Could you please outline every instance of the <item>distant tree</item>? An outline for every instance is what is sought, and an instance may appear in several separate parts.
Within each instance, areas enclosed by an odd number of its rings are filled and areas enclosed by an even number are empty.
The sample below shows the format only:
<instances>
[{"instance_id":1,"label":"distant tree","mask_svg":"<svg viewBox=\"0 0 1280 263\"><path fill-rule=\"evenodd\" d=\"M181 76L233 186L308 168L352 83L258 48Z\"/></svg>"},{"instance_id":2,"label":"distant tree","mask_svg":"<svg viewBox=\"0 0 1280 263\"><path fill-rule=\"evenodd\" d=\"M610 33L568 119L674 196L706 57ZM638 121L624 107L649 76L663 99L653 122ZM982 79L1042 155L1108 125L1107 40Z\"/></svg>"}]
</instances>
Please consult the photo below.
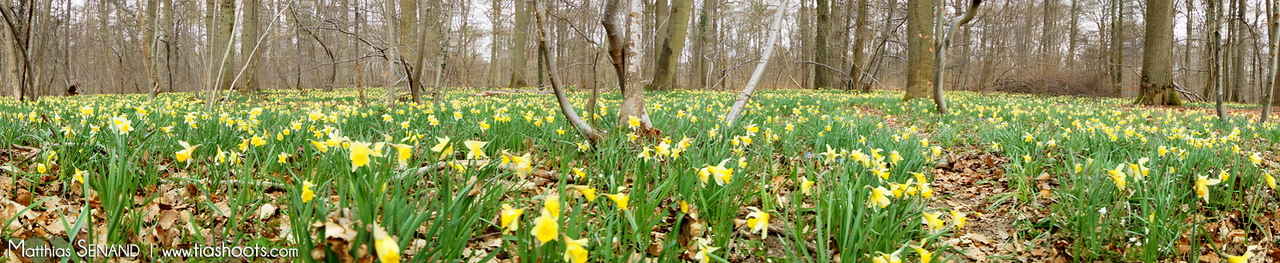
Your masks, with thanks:
<instances>
[{"instance_id":1,"label":"distant tree","mask_svg":"<svg viewBox=\"0 0 1280 263\"><path fill-rule=\"evenodd\" d=\"M1172 81L1172 61L1173 5L1171 0L1146 0L1147 5L1146 16L1146 30L1144 40L1144 48L1141 75L1141 83L1140 92L1137 103L1152 105L1182 105Z\"/></svg>"}]
</instances>

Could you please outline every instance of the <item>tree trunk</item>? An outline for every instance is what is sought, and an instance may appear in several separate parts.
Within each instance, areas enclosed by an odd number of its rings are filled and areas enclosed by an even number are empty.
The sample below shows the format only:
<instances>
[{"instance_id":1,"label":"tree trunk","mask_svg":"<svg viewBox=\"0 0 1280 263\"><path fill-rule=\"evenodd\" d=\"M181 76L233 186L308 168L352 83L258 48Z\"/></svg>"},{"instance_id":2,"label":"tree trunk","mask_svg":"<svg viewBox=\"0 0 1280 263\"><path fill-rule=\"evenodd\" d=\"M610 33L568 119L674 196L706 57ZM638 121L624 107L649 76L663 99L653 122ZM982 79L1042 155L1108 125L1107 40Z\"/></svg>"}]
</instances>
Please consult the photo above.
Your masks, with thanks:
<instances>
[{"instance_id":1,"label":"tree trunk","mask_svg":"<svg viewBox=\"0 0 1280 263\"><path fill-rule=\"evenodd\" d=\"M712 19L712 14L716 11L721 0L704 0L700 13L698 17L697 32L695 42L693 61L696 67L695 78L696 82L695 87L702 89L709 87L712 83L709 83L709 74L711 70L712 59L706 57L716 52L711 52L712 44L712 35L716 33L715 19Z\"/></svg>"},{"instance_id":2,"label":"tree trunk","mask_svg":"<svg viewBox=\"0 0 1280 263\"><path fill-rule=\"evenodd\" d=\"M906 93L903 100L928 97L931 86L930 81L933 77L934 53L930 51L933 41L933 0L907 0L907 32L908 52Z\"/></svg>"},{"instance_id":3,"label":"tree trunk","mask_svg":"<svg viewBox=\"0 0 1280 263\"><path fill-rule=\"evenodd\" d=\"M936 48L936 64L934 68L933 91L933 96L938 114L943 115L947 115L947 105L943 96L942 79L942 71L946 65L947 53L951 40L957 29L972 20L975 15L982 0L972 0L965 14L961 17L954 18L951 23L950 28L943 34L943 40L939 42Z\"/></svg>"},{"instance_id":4,"label":"tree trunk","mask_svg":"<svg viewBox=\"0 0 1280 263\"><path fill-rule=\"evenodd\" d=\"M233 37L233 31L236 19L235 14L235 0L222 0L218 17L218 39L216 47L220 52L217 57L220 64L219 68L216 72L216 76L215 95L218 90L229 90L232 84L234 72L235 59Z\"/></svg>"},{"instance_id":5,"label":"tree trunk","mask_svg":"<svg viewBox=\"0 0 1280 263\"><path fill-rule=\"evenodd\" d=\"M526 81L526 70L527 58L525 53L525 49L527 40L529 15L527 0L515 0L515 19L511 33L513 38L510 50L511 74L508 88L513 89L529 86Z\"/></svg>"},{"instance_id":6,"label":"tree trunk","mask_svg":"<svg viewBox=\"0 0 1280 263\"><path fill-rule=\"evenodd\" d=\"M1077 5L1080 0L1072 0L1070 8L1070 21L1068 39L1068 48L1066 56L1067 62L1067 68L1071 69L1075 68L1077 48L1078 20L1079 15L1078 12Z\"/></svg>"},{"instance_id":7,"label":"tree trunk","mask_svg":"<svg viewBox=\"0 0 1280 263\"><path fill-rule=\"evenodd\" d=\"M1144 41L1143 64L1141 75L1141 85L1138 103L1152 105L1182 105L1172 81L1172 59L1173 7L1172 0L1146 0L1147 6L1146 17L1146 29Z\"/></svg>"},{"instance_id":8,"label":"tree trunk","mask_svg":"<svg viewBox=\"0 0 1280 263\"><path fill-rule=\"evenodd\" d=\"M864 53L864 49L867 37L871 35L868 26L868 0L857 0L857 19L854 26L855 38L852 47L852 65L849 71L851 78L850 84L846 90L852 90L856 89L866 91L870 89L870 84L864 84L862 79L864 75L866 60Z\"/></svg>"},{"instance_id":9,"label":"tree trunk","mask_svg":"<svg viewBox=\"0 0 1280 263\"><path fill-rule=\"evenodd\" d=\"M1124 62L1123 53L1124 46L1123 37L1123 4L1123 0L1112 0L1112 8L1111 41L1112 51L1109 72L1111 76L1111 83L1113 87L1114 95L1118 97L1124 97L1123 90L1123 66Z\"/></svg>"},{"instance_id":10,"label":"tree trunk","mask_svg":"<svg viewBox=\"0 0 1280 263\"><path fill-rule=\"evenodd\" d=\"M619 127L625 127L632 116L639 119L641 123L640 129L647 131L654 129L644 106L644 89L641 82L641 56L639 50L643 7L640 0L629 0L628 17L625 48L621 52L626 57L622 60L626 65L624 78L620 76L620 79L625 79L624 83L622 92L623 98L619 111Z\"/></svg>"},{"instance_id":11,"label":"tree trunk","mask_svg":"<svg viewBox=\"0 0 1280 263\"><path fill-rule=\"evenodd\" d=\"M728 126L732 127L743 111L762 77L778 41L783 17L786 12L786 4L781 2L775 5L774 17L769 32L769 36L767 41L764 46L760 61L751 77L744 88L739 94L733 105L728 111L725 117L725 121Z\"/></svg>"},{"instance_id":12,"label":"tree trunk","mask_svg":"<svg viewBox=\"0 0 1280 263\"><path fill-rule=\"evenodd\" d=\"M257 71L257 58L260 52L254 51L258 46L260 24L259 13L259 0L242 0L243 6L242 10L243 24L241 35L240 53L243 60L244 69L242 87L242 92L255 92L259 90L259 86Z\"/></svg>"},{"instance_id":13,"label":"tree trunk","mask_svg":"<svg viewBox=\"0 0 1280 263\"><path fill-rule=\"evenodd\" d=\"M584 121L576 112L564 91L559 85L559 78L557 72L557 68L550 65L547 69L551 84L562 113L571 124L585 137L587 137L593 146L598 144L602 140L602 135ZM544 0L538 0L536 3L536 17L538 44L538 52L540 56L547 59L543 60L552 65L554 59L550 56L547 41L545 25L546 23L545 15L546 9Z\"/></svg>"},{"instance_id":14,"label":"tree trunk","mask_svg":"<svg viewBox=\"0 0 1280 263\"><path fill-rule=\"evenodd\" d=\"M413 103L422 104L421 95L421 74L422 60L426 51L422 47L417 44L422 36L420 31L417 17L418 13L418 0L399 0L399 23L396 30L400 43L399 48L396 53L400 56L399 60L407 78ZM438 24L433 23L425 26L429 31L431 27L438 27ZM433 12L439 11L437 10L430 10Z\"/></svg>"},{"instance_id":15,"label":"tree trunk","mask_svg":"<svg viewBox=\"0 0 1280 263\"><path fill-rule=\"evenodd\" d=\"M1263 107L1258 121L1265 124L1267 122L1273 102L1273 97L1277 84L1278 67L1280 69L1280 54L1277 47L1280 47L1280 36L1276 36L1280 31L1280 18L1276 18L1280 11L1280 1L1274 0L1269 0L1267 9L1268 25L1268 49L1270 56L1269 64L1268 81L1266 86L1264 86L1264 93L1263 98L1260 102Z\"/></svg>"},{"instance_id":16,"label":"tree trunk","mask_svg":"<svg viewBox=\"0 0 1280 263\"><path fill-rule=\"evenodd\" d=\"M831 36L831 5L830 0L815 0L816 21L814 39L814 61L819 64L831 66L833 59L828 46L828 40ZM831 87L831 72L823 66L817 66L814 71L813 88L818 89L825 89Z\"/></svg>"},{"instance_id":17,"label":"tree trunk","mask_svg":"<svg viewBox=\"0 0 1280 263\"><path fill-rule=\"evenodd\" d=\"M498 56L501 44L500 37L500 32L501 25L500 21L501 13L501 9L500 0L493 0L492 3L490 19L491 29L490 58L488 68L488 86L492 87L496 87L500 85L500 66Z\"/></svg>"},{"instance_id":18,"label":"tree trunk","mask_svg":"<svg viewBox=\"0 0 1280 263\"><path fill-rule=\"evenodd\" d=\"M659 90L670 90L676 86L675 77L679 63L680 57L683 51L687 34L692 4L692 0L673 0L667 21L665 36L656 55L655 68L653 79L650 85Z\"/></svg>"}]
</instances>

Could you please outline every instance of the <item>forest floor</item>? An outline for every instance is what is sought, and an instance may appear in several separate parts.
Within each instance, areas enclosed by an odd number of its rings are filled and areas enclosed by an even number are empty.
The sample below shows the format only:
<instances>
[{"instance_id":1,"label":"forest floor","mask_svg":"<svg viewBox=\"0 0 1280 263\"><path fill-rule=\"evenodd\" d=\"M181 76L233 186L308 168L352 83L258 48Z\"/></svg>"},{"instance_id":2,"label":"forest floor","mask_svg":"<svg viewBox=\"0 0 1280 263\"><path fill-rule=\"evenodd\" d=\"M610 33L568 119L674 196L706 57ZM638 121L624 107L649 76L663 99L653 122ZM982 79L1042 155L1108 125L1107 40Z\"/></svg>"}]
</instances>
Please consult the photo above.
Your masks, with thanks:
<instances>
[{"instance_id":1,"label":"forest floor","mask_svg":"<svg viewBox=\"0 0 1280 263\"><path fill-rule=\"evenodd\" d=\"M1229 103L1229 119L1220 122L1208 103L1180 107L1132 106L1127 99L950 92L953 113L937 116L929 100L901 101L899 92L849 93L834 91L767 90L755 95L743 118L731 127L720 120L735 94L724 92L679 91L650 93L645 101L659 135L639 131L633 121L616 122L617 94L605 93L588 121L608 134L594 145L576 133L548 94L457 89L440 104L360 105L356 90L342 89L331 92L242 94L209 107L194 94L167 93L150 102L145 95L98 95L43 98L39 104L0 99L0 137L0 234L11 262L85 259L88 248L77 244L137 245L139 252L96 256L122 261L318 261L615 262L1207 262L1280 262L1280 226L1274 172L1280 165L1275 142L1280 136L1275 122L1256 123L1258 109ZM224 247L263 247L256 255L168 255ZM571 102L584 111L588 93L571 93ZM72 254L39 255L42 248L67 249Z\"/></svg>"}]
</instances>

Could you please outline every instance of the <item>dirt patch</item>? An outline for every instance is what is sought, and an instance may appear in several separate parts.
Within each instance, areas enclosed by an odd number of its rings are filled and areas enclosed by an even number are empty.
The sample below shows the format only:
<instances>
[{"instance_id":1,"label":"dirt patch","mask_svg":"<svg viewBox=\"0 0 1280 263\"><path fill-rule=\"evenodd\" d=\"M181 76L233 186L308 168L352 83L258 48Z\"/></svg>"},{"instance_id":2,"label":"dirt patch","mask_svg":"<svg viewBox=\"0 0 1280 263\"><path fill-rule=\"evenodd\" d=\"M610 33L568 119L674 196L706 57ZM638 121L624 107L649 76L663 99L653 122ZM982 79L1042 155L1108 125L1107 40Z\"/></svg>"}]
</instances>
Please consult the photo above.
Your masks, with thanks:
<instances>
[{"instance_id":1,"label":"dirt patch","mask_svg":"<svg viewBox=\"0 0 1280 263\"><path fill-rule=\"evenodd\" d=\"M1038 248L1028 249L1027 244L1045 243L1030 237L1020 235L1019 222L1037 221L1048 214L1048 209L1034 201L1030 204L1021 204L1007 186L1009 181L1003 166L1009 162L1006 158L995 153L973 149L948 154L948 161L934 170L935 178L933 184L937 197L926 207L968 213L968 221L949 238L942 238L941 242L955 246L959 251L943 254L942 258L950 257L951 262L1041 262L1059 258L1057 250ZM1045 176L1036 183L1044 189L1055 184Z\"/></svg>"}]
</instances>

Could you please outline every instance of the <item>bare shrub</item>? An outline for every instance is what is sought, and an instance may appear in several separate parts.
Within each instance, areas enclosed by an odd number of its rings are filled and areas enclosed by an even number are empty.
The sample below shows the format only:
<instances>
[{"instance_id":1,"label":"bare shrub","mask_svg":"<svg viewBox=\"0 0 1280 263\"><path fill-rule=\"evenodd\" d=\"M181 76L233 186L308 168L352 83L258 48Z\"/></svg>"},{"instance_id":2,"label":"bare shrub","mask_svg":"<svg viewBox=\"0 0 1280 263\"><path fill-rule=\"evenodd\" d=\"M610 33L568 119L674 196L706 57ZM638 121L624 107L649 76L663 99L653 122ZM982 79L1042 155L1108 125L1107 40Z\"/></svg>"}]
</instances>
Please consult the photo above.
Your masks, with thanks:
<instances>
[{"instance_id":1,"label":"bare shrub","mask_svg":"<svg viewBox=\"0 0 1280 263\"><path fill-rule=\"evenodd\" d=\"M1000 76L992 84L995 91L1014 93L1049 95L1079 95L1099 97L1113 97L1117 96L1110 84L1109 77L1105 71L1075 71L1054 67L1041 67L1033 69L1010 69Z\"/></svg>"}]
</instances>

